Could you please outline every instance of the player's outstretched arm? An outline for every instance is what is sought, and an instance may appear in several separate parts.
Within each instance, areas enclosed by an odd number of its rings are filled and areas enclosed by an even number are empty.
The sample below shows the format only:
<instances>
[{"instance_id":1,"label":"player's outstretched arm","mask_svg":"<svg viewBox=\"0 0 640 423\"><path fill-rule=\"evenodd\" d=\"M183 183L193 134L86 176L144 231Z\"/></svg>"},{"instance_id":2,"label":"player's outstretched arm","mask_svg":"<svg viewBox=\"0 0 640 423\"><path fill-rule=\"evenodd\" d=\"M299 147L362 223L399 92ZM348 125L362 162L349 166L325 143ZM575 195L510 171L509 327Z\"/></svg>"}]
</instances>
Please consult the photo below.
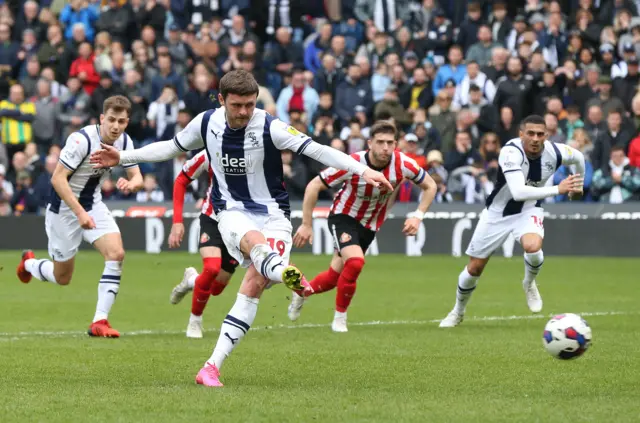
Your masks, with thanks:
<instances>
[{"instance_id":1,"label":"player's outstretched arm","mask_svg":"<svg viewBox=\"0 0 640 423\"><path fill-rule=\"evenodd\" d=\"M177 145L174 140L169 141L161 141L153 143L139 149L127 151L118 151L115 147L102 143L101 144L102 149L96 151L91 154L90 159L91 164L98 168L105 168L114 167L118 165L124 165L138 163L160 162L174 158L184 152Z\"/></svg>"},{"instance_id":2,"label":"player's outstretched arm","mask_svg":"<svg viewBox=\"0 0 640 423\"><path fill-rule=\"evenodd\" d=\"M281 150L290 150L298 155L303 154L318 161L326 166L346 171L360 176L369 184L379 188L382 184L388 191L393 191L393 187L382 173L376 171L363 164L346 154L333 148L316 143L309 137L299 132L294 128L277 119L271 123L270 130L271 136L275 146Z\"/></svg>"},{"instance_id":3,"label":"player's outstretched arm","mask_svg":"<svg viewBox=\"0 0 640 423\"><path fill-rule=\"evenodd\" d=\"M302 223L296 232L293 239L294 246L297 248L303 247L307 242L312 244L313 238L312 220L313 214L313 209L315 208L320 192L328 188L322 180L321 176L317 176L306 186L303 202L303 214Z\"/></svg>"},{"instance_id":4,"label":"player's outstretched arm","mask_svg":"<svg viewBox=\"0 0 640 423\"><path fill-rule=\"evenodd\" d=\"M73 171L69 169L59 162L57 165L51 178L51 182L52 186L60 198L74 213L77 217L82 228L87 229L93 229L97 226L91 217L80 204L73 192L69 184L69 179L73 172Z\"/></svg>"}]
</instances>

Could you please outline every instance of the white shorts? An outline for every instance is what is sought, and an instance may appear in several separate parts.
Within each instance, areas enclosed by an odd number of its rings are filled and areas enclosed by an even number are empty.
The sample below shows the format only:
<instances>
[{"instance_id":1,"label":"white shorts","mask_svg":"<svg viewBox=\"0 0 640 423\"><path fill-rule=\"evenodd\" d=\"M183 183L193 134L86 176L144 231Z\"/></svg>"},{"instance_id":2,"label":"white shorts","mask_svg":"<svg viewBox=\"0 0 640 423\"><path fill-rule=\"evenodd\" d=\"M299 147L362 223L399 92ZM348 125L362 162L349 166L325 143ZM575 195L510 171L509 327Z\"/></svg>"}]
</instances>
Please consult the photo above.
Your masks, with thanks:
<instances>
[{"instance_id":1,"label":"white shorts","mask_svg":"<svg viewBox=\"0 0 640 423\"><path fill-rule=\"evenodd\" d=\"M220 233L229 253L241 266L245 268L249 267L251 263L251 259L244 256L240 249L240 242L246 233L253 230L261 232L264 235L272 249L281 256L285 265L288 265L292 246L292 226L290 221L286 218L282 216L259 214L243 210L231 209L233 210L224 210L217 214L218 226Z\"/></svg>"},{"instance_id":2,"label":"white shorts","mask_svg":"<svg viewBox=\"0 0 640 423\"><path fill-rule=\"evenodd\" d=\"M539 235L544 239L543 213L543 209L538 207L534 207L515 215L503 217L501 215L490 212L485 208L482 212L466 252L468 256L479 258L488 258L502 245L510 234L513 234L516 241L520 242L520 238L525 234L531 233Z\"/></svg>"},{"instance_id":3,"label":"white shorts","mask_svg":"<svg viewBox=\"0 0 640 423\"><path fill-rule=\"evenodd\" d=\"M48 239L48 249L50 257L54 260L61 262L68 261L76 255L79 247L83 239L87 242L91 244L104 235L110 233L120 233L120 230L106 205L101 202L94 205L88 213L93 219L96 225L96 229L86 230L81 227L77 218L73 212L68 210L57 213L53 213L47 208L45 219L45 227Z\"/></svg>"}]
</instances>

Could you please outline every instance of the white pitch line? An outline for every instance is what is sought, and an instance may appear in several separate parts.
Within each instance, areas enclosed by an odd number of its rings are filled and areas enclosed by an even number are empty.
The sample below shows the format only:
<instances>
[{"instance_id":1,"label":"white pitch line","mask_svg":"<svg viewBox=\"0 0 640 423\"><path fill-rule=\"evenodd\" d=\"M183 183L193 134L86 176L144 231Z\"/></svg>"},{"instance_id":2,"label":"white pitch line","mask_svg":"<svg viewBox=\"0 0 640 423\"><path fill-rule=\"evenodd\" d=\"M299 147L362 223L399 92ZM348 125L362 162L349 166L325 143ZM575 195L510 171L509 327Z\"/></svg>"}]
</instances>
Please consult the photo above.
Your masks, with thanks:
<instances>
[{"instance_id":1,"label":"white pitch line","mask_svg":"<svg viewBox=\"0 0 640 423\"><path fill-rule=\"evenodd\" d=\"M53 338L62 337L78 337L87 335L87 331L25 331L21 332L0 332L0 342L19 340L37 337ZM439 323L442 319L436 319L432 320L405 320L383 321L351 322L348 326L382 326L405 325L425 325ZM495 316L471 317L465 320L469 321L503 321L544 319L552 317L558 313L545 315L544 314L528 315ZM290 330L301 329L330 327L330 324L307 323L295 325L288 325L282 324L278 325L266 326L259 325L250 329L253 331L258 331L284 329ZM166 335L180 335L185 334L183 330L178 331L172 330L136 330L138 331L123 332L122 336ZM632 315L640 312L621 311L585 312L575 314L586 317L597 316ZM213 329L209 332L218 332L218 329Z\"/></svg>"}]
</instances>

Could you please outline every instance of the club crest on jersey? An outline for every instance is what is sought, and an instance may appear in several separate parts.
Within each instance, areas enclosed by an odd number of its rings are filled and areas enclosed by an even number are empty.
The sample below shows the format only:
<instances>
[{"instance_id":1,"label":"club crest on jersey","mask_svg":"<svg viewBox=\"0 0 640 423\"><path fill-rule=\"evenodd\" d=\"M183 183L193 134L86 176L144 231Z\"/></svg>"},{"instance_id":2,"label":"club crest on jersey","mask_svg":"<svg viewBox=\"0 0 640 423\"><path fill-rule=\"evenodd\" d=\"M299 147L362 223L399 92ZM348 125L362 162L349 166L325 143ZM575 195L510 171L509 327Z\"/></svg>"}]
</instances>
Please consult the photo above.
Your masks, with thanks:
<instances>
[{"instance_id":1,"label":"club crest on jersey","mask_svg":"<svg viewBox=\"0 0 640 423\"><path fill-rule=\"evenodd\" d=\"M200 243L203 244L209 241L210 238L208 234L203 232L200 238Z\"/></svg>"},{"instance_id":2,"label":"club crest on jersey","mask_svg":"<svg viewBox=\"0 0 640 423\"><path fill-rule=\"evenodd\" d=\"M217 160L219 165L222 169L224 174L231 175L241 175L250 174L254 173L252 167L252 160L250 155L246 155L243 157L233 157L228 154L221 155L220 153L216 153Z\"/></svg>"},{"instance_id":3,"label":"club crest on jersey","mask_svg":"<svg viewBox=\"0 0 640 423\"><path fill-rule=\"evenodd\" d=\"M343 243L349 242L352 238L348 233L345 233L343 232L340 237L340 242Z\"/></svg>"},{"instance_id":4,"label":"club crest on jersey","mask_svg":"<svg viewBox=\"0 0 640 423\"><path fill-rule=\"evenodd\" d=\"M249 132L246 137L250 140L252 147L257 148L259 145L259 141L258 141L256 136L253 132Z\"/></svg>"},{"instance_id":5,"label":"club crest on jersey","mask_svg":"<svg viewBox=\"0 0 640 423\"><path fill-rule=\"evenodd\" d=\"M550 162L545 162L544 165L547 170L547 171L552 172L554 171L554 164Z\"/></svg>"}]
</instances>

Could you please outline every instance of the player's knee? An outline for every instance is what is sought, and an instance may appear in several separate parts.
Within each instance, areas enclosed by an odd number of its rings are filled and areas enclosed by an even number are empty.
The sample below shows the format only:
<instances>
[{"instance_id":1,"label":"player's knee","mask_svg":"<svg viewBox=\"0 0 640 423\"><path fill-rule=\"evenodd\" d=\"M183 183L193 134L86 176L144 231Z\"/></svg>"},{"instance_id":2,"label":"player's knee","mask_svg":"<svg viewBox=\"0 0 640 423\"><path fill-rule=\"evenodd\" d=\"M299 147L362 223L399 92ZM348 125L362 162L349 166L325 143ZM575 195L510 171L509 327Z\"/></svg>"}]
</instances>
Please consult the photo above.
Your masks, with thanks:
<instances>
[{"instance_id":1,"label":"player's knee","mask_svg":"<svg viewBox=\"0 0 640 423\"><path fill-rule=\"evenodd\" d=\"M211 281L215 280L220 272L221 268L221 258L216 257L203 258L203 274L205 274L207 278L211 279Z\"/></svg>"},{"instance_id":2,"label":"player's knee","mask_svg":"<svg viewBox=\"0 0 640 423\"><path fill-rule=\"evenodd\" d=\"M349 279L353 279L353 280L357 279L363 268L365 264L364 258L360 257L353 257L346 260L344 265L343 274Z\"/></svg>"},{"instance_id":3,"label":"player's knee","mask_svg":"<svg viewBox=\"0 0 640 423\"><path fill-rule=\"evenodd\" d=\"M71 281L72 277L72 273L62 273L58 275L55 275L57 284L63 286L69 285Z\"/></svg>"},{"instance_id":4,"label":"player's knee","mask_svg":"<svg viewBox=\"0 0 640 423\"><path fill-rule=\"evenodd\" d=\"M107 253L105 258L108 262L109 261L123 262L125 257L125 252L123 248L115 248L113 249Z\"/></svg>"},{"instance_id":5,"label":"player's knee","mask_svg":"<svg viewBox=\"0 0 640 423\"><path fill-rule=\"evenodd\" d=\"M535 253L541 250L542 248L542 239L539 237L530 237L532 238L527 238L522 240L522 245L523 249L526 253L531 254Z\"/></svg>"},{"instance_id":6,"label":"player's knee","mask_svg":"<svg viewBox=\"0 0 640 423\"><path fill-rule=\"evenodd\" d=\"M474 259L472 258L467 265L467 272L472 276L477 277L481 276L483 272L487 262L486 260Z\"/></svg>"}]
</instances>

